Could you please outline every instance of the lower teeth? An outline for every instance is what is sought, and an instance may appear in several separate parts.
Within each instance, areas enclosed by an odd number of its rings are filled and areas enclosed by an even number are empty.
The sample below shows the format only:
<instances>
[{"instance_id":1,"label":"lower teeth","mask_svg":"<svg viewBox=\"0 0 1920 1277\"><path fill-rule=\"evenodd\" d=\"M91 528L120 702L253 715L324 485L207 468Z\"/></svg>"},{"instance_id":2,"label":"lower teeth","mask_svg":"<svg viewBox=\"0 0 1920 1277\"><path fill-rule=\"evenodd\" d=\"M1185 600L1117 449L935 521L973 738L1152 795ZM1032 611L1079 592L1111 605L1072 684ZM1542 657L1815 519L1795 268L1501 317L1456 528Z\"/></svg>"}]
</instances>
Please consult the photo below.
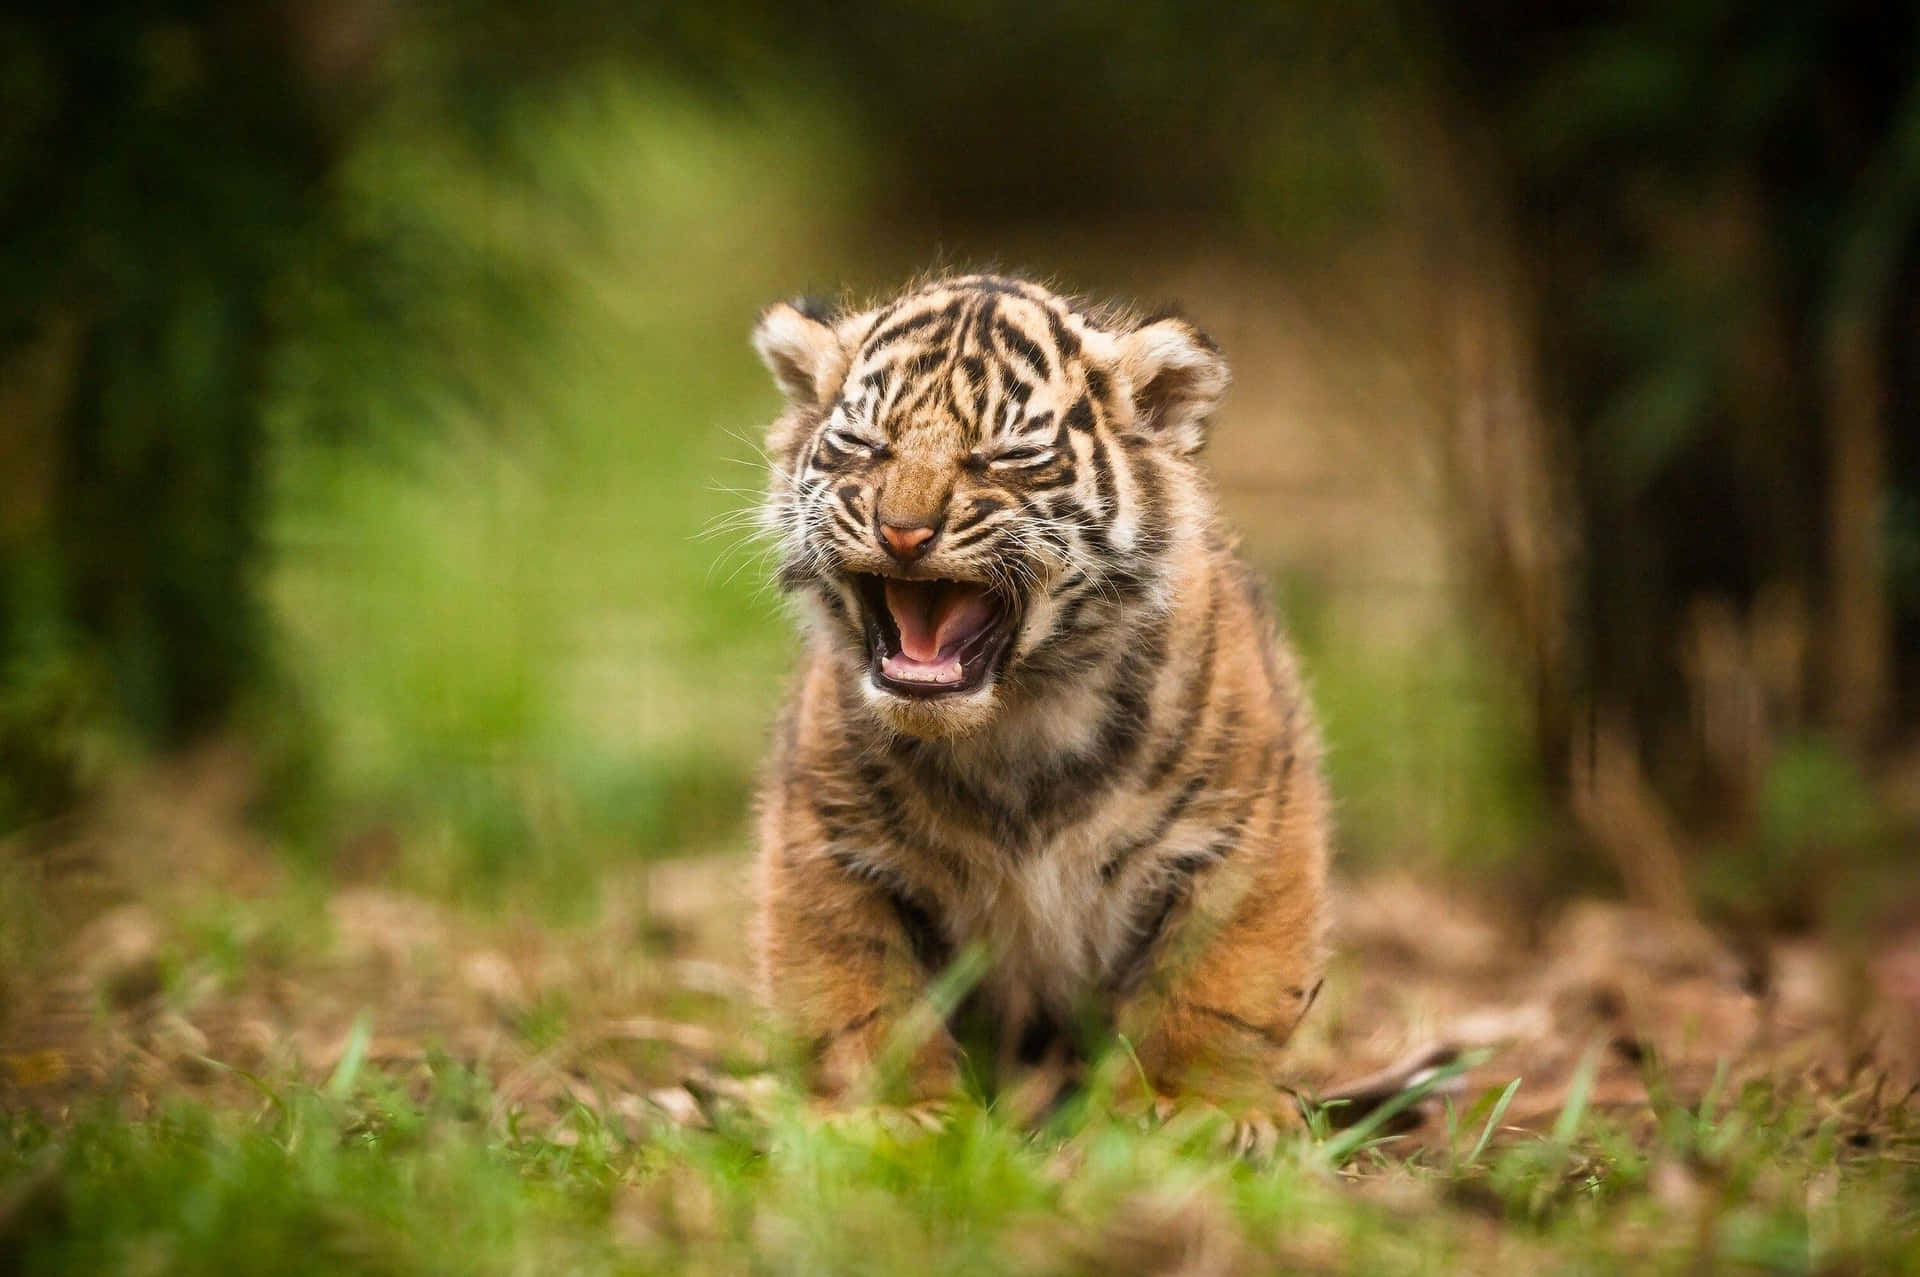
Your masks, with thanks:
<instances>
[{"instance_id":1,"label":"lower teeth","mask_svg":"<svg viewBox=\"0 0 1920 1277\"><path fill-rule=\"evenodd\" d=\"M939 667L900 667L890 660L883 664L883 671L890 677L900 681L933 684L949 684L961 682L964 676L962 664L956 660Z\"/></svg>"}]
</instances>

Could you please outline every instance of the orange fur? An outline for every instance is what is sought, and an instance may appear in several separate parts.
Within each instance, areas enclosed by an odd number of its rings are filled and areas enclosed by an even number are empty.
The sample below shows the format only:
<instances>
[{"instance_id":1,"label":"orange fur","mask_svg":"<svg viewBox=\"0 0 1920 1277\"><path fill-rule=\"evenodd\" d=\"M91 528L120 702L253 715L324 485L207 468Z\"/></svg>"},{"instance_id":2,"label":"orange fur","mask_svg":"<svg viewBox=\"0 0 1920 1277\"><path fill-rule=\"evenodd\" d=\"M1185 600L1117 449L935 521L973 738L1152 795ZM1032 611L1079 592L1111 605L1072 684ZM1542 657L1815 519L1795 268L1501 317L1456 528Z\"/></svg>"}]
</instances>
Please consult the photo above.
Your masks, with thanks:
<instances>
[{"instance_id":1,"label":"orange fur","mask_svg":"<svg viewBox=\"0 0 1920 1277\"><path fill-rule=\"evenodd\" d=\"M1124 1033L1154 1090L1284 1113L1281 1049L1318 989L1323 956L1329 816L1316 729L1293 660L1217 518L1194 456L1227 377L1224 362L1189 325L1085 309L1022 280L937 280L886 306L828 320L776 306L755 337L791 402L768 438L775 468L767 519L783 550L782 581L802 604L809 648L760 793L760 952L766 998L805 1044L822 1093L853 1096L942 967L969 945L986 954L976 998L1008 1064L1035 1066L1087 1024ZM989 591L1004 649L954 665L969 683L930 697L881 677L894 589L943 590L946 580ZM905 1058L911 1098L950 1093L964 1075L958 1038L934 1024ZM924 560L890 559L874 529L907 516L941 529Z\"/></svg>"}]
</instances>

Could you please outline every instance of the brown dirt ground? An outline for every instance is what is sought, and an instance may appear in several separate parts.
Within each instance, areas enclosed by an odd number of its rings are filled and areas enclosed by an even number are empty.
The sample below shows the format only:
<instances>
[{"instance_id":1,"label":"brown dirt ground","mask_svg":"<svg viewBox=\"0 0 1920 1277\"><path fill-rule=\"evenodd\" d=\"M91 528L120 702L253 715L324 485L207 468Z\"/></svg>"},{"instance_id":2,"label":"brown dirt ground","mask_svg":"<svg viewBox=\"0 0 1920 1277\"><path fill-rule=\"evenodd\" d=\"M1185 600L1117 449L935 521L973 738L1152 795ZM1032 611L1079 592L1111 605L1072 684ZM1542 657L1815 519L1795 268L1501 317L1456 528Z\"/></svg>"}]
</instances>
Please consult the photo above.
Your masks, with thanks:
<instances>
[{"instance_id":1,"label":"brown dirt ground","mask_svg":"<svg viewBox=\"0 0 1920 1277\"><path fill-rule=\"evenodd\" d=\"M0 1105L58 1112L90 1095L113 1094L136 1114L170 1094L260 1104L253 1081L325 1080L363 1013L370 1021L369 1063L424 1085L434 1052L473 1065L494 1081L496 1114L538 1131L581 1102L624 1124L699 1120L713 1097L771 1085L748 986L746 859L732 853L650 863L609 878L593 923L556 929L510 914L484 918L376 884L304 891L244 824L245 768L218 750L127 784L88 820L19 837L0 853L40 868L45 962L16 968L0 986ZM1758 1077L1803 1090L1862 1131L1920 1081L1920 928L1867 947L1799 937L1736 949L1704 926L1593 898L1564 905L1543 926L1500 916L1471 894L1393 876L1341 884L1335 960L1326 987L1296 1040L1297 1081L1307 1093L1401 1082L1447 1051L1489 1053L1450 1089L1466 1101L1517 1076L1523 1080L1505 1123L1513 1132L1549 1129L1582 1057L1597 1052L1592 1105L1629 1119L1647 1115L1649 1078L1685 1102L1704 1094L1721 1068L1725 1091ZM1429 1105L1411 1139L1438 1131L1437 1105Z\"/></svg>"}]
</instances>

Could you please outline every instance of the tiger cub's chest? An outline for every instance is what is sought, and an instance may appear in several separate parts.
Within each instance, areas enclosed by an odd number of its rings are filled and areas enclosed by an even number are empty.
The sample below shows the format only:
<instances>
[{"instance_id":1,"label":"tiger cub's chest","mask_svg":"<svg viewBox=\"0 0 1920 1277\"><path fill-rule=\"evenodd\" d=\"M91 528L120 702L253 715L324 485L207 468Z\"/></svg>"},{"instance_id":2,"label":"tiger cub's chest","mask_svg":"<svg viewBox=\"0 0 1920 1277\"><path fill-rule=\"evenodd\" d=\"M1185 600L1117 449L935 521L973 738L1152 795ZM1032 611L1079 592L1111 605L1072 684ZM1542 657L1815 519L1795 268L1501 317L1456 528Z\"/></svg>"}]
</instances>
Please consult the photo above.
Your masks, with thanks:
<instances>
[{"instance_id":1,"label":"tiger cub's chest","mask_svg":"<svg viewBox=\"0 0 1920 1277\"><path fill-rule=\"evenodd\" d=\"M992 962L987 984L1017 990L1061 1011L1081 1004L1111 982L1129 947L1138 892L1102 879L1097 851L1084 838L1056 838L1016 858L1000 860L971 875L970 883L950 900L948 916L942 920L957 949L980 944Z\"/></svg>"}]
</instances>

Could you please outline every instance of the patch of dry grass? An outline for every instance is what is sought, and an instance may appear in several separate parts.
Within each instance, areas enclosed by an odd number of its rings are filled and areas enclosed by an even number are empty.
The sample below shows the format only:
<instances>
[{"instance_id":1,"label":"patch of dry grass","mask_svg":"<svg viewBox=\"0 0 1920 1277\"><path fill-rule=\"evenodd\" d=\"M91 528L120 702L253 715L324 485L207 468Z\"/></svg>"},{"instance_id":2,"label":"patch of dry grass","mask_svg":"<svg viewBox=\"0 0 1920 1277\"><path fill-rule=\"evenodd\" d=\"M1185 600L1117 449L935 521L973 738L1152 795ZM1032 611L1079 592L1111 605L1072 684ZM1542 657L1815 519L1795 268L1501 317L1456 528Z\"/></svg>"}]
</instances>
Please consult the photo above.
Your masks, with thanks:
<instances>
[{"instance_id":1,"label":"patch of dry grass","mask_svg":"<svg viewBox=\"0 0 1920 1277\"><path fill-rule=\"evenodd\" d=\"M0 1028L0 1254L29 1270L540 1271L708 1270L983 1271L1493 1270L1739 1264L1788 1269L1919 1263L1920 1139L1910 1112L1915 1047L1898 986L1808 940L1742 958L1705 929L1601 902L1580 903L1534 930L1407 878L1361 881L1344 889L1339 960L1294 1055L1303 1087L1320 1092L1416 1054L1461 1062L1399 1120L1349 1139L1323 1126L1260 1167L1221 1158L1202 1120L1155 1125L1113 1113L1092 1091L1037 1133L969 1104L933 1134L889 1122L821 1124L774 1071L745 983L743 862L727 856L661 862L606 876L596 917L560 928L506 910L481 913L375 885L328 886L294 874L238 820L239 794L217 757L129 794L78 835L141 851L90 880L44 979Z\"/></svg>"}]
</instances>

